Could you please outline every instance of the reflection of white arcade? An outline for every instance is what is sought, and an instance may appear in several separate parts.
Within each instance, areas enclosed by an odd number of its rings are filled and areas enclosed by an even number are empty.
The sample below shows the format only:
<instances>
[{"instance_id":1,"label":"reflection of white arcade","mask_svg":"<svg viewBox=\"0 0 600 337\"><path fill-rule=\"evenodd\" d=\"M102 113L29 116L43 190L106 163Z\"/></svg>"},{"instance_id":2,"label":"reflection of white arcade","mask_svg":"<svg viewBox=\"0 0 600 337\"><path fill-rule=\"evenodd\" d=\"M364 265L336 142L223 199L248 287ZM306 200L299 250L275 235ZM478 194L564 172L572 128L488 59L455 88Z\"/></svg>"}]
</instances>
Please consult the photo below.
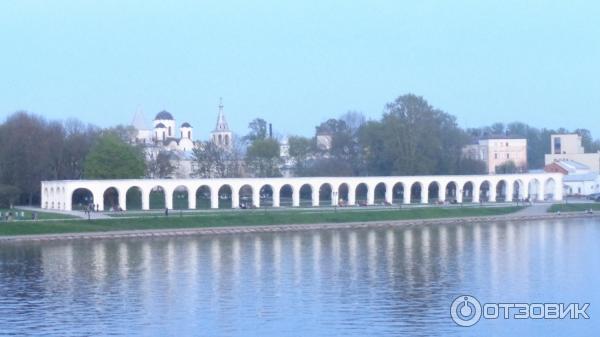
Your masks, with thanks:
<instances>
[{"instance_id":1,"label":"reflection of white arcade","mask_svg":"<svg viewBox=\"0 0 600 337\"><path fill-rule=\"evenodd\" d=\"M116 195L117 204L124 210L127 204L127 196L132 189L141 195L141 209L150 210L150 192L159 190L164 192L165 207L172 209L176 192L184 191L188 193L188 208L195 209L197 205L195 195L201 191L210 201L210 208L217 208L225 190L233 208L239 207L241 192L251 196L253 206L260 207L260 202L265 190L269 190L273 207L280 207L283 192L291 195L291 206L300 207L301 194L308 195L312 206L319 206L320 200L326 199L327 204L336 205L339 197L348 205L356 205L358 200L361 204L372 205L376 203L376 194L381 203L391 204L396 203L425 203L451 201L461 202L500 201L512 201L516 199L547 200L562 200L562 173L542 173L537 174L430 176L351 177L304 177L282 178L235 178L213 179L147 179L43 181L41 185L42 195L42 207L48 209L71 210L74 191L81 190L89 193L91 201L103 211L105 192L110 191Z\"/></svg>"}]
</instances>

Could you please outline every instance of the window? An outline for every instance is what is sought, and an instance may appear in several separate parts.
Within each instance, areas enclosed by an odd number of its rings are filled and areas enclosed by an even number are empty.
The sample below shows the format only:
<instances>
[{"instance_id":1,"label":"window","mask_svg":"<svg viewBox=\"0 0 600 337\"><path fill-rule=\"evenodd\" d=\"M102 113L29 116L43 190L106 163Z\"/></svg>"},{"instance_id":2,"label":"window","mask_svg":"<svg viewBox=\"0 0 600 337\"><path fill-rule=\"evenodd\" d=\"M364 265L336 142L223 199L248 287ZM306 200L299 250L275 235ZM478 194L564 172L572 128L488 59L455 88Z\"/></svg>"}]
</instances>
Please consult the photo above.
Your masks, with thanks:
<instances>
[{"instance_id":1,"label":"window","mask_svg":"<svg viewBox=\"0 0 600 337\"><path fill-rule=\"evenodd\" d=\"M191 139L191 131L188 131L188 138Z\"/></svg>"},{"instance_id":2,"label":"window","mask_svg":"<svg viewBox=\"0 0 600 337\"><path fill-rule=\"evenodd\" d=\"M554 143L553 145L554 149L553 149L554 154L561 154L561 138L559 137L555 137L554 139Z\"/></svg>"},{"instance_id":3,"label":"window","mask_svg":"<svg viewBox=\"0 0 600 337\"><path fill-rule=\"evenodd\" d=\"M169 125L168 130L168 135L170 138L171 134L171 128Z\"/></svg>"},{"instance_id":4,"label":"window","mask_svg":"<svg viewBox=\"0 0 600 337\"><path fill-rule=\"evenodd\" d=\"M498 159L498 155L496 152L494 155L495 159Z\"/></svg>"},{"instance_id":5,"label":"window","mask_svg":"<svg viewBox=\"0 0 600 337\"><path fill-rule=\"evenodd\" d=\"M510 157L510 156L507 152L506 157L508 160Z\"/></svg>"}]
</instances>

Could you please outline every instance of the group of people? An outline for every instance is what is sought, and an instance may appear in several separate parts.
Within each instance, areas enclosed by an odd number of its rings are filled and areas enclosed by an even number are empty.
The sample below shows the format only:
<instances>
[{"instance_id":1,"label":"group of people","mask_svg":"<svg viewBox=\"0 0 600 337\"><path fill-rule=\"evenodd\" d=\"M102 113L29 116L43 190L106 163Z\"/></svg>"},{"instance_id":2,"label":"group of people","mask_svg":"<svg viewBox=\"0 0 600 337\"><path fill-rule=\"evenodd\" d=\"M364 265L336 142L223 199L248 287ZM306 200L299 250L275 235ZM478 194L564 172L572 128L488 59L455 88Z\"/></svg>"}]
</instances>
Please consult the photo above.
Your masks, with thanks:
<instances>
[{"instance_id":1,"label":"group of people","mask_svg":"<svg viewBox=\"0 0 600 337\"><path fill-rule=\"evenodd\" d=\"M15 219L20 220L26 220L25 217L25 212L23 211L8 211L4 213L0 212L0 220L9 221L11 221ZM32 212L31 215L31 220L37 220L38 217L37 212Z\"/></svg>"}]
</instances>

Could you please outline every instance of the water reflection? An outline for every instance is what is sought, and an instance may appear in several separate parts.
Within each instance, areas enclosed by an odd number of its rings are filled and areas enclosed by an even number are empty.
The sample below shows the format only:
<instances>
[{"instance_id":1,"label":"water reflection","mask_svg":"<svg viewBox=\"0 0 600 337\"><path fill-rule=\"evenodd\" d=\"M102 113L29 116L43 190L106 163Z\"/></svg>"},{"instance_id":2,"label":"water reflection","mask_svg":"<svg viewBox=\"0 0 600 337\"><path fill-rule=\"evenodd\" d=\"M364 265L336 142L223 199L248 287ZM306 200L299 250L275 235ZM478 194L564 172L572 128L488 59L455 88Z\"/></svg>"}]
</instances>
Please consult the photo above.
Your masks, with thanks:
<instances>
[{"instance_id":1,"label":"water reflection","mask_svg":"<svg viewBox=\"0 0 600 337\"><path fill-rule=\"evenodd\" d=\"M21 335L34 331L44 335L96 335L100 334L131 335L281 336L450 335L470 334L487 335L494 329L500 335L520 333L524 335L565 332L571 335L591 333L597 326L596 321L578 325L563 323L546 330L533 322L481 323L471 330L457 329L448 317L449 303L457 295L467 292L487 300L516 299L522 301L583 299L588 302L598 301L598 262L600 231L596 220L574 220L524 223L504 223L303 232L133 240L11 244L0 246L0 334Z\"/></svg>"}]
</instances>

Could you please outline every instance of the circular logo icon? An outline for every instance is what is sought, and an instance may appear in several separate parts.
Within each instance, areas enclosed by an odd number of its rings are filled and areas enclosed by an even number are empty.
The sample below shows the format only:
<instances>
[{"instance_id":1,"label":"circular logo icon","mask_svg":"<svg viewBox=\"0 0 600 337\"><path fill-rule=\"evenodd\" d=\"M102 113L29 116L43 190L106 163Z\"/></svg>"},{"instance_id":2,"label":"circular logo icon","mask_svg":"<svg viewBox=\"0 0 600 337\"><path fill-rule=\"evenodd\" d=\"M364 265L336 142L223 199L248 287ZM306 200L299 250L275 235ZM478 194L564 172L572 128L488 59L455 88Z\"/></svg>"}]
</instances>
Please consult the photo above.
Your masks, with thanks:
<instances>
[{"instance_id":1,"label":"circular logo icon","mask_svg":"<svg viewBox=\"0 0 600 337\"><path fill-rule=\"evenodd\" d=\"M469 327L475 324L480 320L482 312L481 304L477 299L472 296L466 295L461 295L455 299L452 303L451 308L451 316L454 322L458 325L464 327Z\"/></svg>"}]
</instances>

